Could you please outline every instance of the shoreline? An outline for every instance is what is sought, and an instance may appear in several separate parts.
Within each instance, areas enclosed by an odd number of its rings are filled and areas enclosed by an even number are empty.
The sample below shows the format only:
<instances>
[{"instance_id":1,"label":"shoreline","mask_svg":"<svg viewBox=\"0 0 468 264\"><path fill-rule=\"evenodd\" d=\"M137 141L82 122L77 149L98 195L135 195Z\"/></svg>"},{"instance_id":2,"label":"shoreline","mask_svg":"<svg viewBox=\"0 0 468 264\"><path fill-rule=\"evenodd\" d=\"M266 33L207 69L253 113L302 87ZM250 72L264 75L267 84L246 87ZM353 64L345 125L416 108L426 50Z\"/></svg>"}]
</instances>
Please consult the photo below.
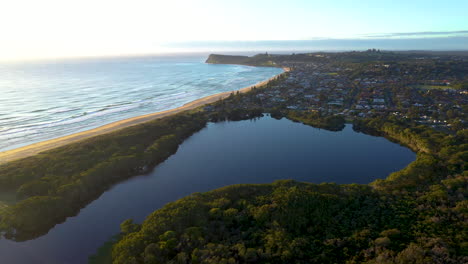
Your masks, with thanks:
<instances>
[{"instance_id":1,"label":"shoreline","mask_svg":"<svg viewBox=\"0 0 468 264\"><path fill-rule=\"evenodd\" d=\"M283 72L268 79L247 87L242 88L238 90L223 92L203 97L187 103L180 107L144 115L142 115L113 122L96 128L56 138L39 142L13 149L0 152L0 165L5 163L35 155L45 151L60 147L71 143L75 143L95 136L98 136L113 132L122 129L165 117L189 110L224 99L237 92L244 93L248 92L254 87L260 87L265 85L282 74L291 70L286 67L282 67Z\"/></svg>"}]
</instances>

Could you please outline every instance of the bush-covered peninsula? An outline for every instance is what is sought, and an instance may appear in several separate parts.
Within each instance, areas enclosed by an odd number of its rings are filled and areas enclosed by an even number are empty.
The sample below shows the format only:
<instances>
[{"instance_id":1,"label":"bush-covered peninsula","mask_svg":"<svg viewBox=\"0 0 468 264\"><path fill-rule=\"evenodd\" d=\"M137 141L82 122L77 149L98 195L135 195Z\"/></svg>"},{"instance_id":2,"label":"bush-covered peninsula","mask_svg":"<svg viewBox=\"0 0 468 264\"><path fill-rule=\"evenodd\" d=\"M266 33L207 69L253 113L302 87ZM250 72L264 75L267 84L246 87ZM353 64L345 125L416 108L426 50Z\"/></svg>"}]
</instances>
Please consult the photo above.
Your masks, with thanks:
<instances>
[{"instance_id":1,"label":"bush-covered peninsula","mask_svg":"<svg viewBox=\"0 0 468 264\"><path fill-rule=\"evenodd\" d=\"M56 224L64 221L66 217L76 214L82 207L98 197L113 184L134 175L146 172L153 166L175 153L180 143L186 138L205 126L206 120L204 116L196 113L179 115L132 127L113 133L97 137L42 153L38 155L8 163L0 166L0 186L2 191L15 191L17 202L5 208L0 215L0 226L5 233L6 237L20 240L29 239L46 232Z\"/></svg>"}]
</instances>

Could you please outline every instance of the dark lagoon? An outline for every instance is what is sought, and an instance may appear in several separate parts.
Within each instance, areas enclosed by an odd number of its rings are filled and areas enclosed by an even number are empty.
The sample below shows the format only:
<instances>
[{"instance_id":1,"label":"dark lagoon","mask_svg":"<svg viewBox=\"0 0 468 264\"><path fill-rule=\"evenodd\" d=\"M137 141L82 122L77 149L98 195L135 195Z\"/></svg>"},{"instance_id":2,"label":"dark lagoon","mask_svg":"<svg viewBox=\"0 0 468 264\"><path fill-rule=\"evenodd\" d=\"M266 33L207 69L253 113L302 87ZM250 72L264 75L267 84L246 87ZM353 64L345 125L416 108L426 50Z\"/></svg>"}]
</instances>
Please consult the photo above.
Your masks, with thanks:
<instances>
[{"instance_id":1,"label":"dark lagoon","mask_svg":"<svg viewBox=\"0 0 468 264\"><path fill-rule=\"evenodd\" d=\"M33 240L19 243L4 239L0 240L0 249L1 263L40 263L49 264L86 263L89 256L96 252L97 248L113 235L119 232L119 225L124 219L133 218L139 223L150 213L168 203L195 192L203 192L228 185L242 183L268 183L280 179L291 179L316 183L333 182L342 184L351 183L368 183L380 178L385 178L389 173L400 170L415 159L415 154L408 149L385 139L355 132L349 124L340 132L332 132L311 127L284 119L278 121L267 116L260 119L234 122L211 123L201 131L195 134L183 143L176 154L158 166L149 174L136 177L116 185L82 210L77 216L68 218L65 222L56 226L48 234Z\"/></svg>"}]
</instances>

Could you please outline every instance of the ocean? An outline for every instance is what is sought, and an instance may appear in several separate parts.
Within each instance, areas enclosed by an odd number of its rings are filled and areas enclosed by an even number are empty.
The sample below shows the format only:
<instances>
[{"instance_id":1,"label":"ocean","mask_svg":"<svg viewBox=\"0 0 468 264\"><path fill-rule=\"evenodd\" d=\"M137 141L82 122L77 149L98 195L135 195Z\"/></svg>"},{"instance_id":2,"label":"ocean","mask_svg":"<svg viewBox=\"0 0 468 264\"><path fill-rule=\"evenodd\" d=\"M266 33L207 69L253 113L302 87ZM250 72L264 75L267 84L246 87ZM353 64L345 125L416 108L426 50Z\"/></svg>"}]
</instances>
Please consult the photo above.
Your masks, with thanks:
<instances>
[{"instance_id":1,"label":"ocean","mask_svg":"<svg viewBox=\"0 0 468 264\"><path fill-rule=\"evenodd\" d=\"M137 116L175 108L202 97L222 92L236 90L262 81L282 72L279 68L241 66L237 65L214 65L204 63L208 55L189 55L71 59L48 61L0 63L0 152L98 127L116 121Z\"/></svg>"}]
</instances>

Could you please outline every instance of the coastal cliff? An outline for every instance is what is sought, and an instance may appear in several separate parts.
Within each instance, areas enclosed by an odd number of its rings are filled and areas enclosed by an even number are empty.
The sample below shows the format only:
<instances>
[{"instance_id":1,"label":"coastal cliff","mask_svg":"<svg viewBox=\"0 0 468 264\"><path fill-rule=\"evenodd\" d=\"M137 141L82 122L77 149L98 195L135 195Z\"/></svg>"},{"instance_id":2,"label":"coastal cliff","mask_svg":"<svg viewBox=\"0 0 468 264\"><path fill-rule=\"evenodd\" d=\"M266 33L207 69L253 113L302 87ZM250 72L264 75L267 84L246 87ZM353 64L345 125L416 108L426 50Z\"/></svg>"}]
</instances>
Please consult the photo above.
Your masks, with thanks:
<instances>
[{"instance_id":1,"label":"coastal cliff","mask_svg":"<svg viewBox=\"0 0 468 264\"><path fill-rule=\"evenodd\" d=\"M241 64L248 63L249 59L249 57L247 56L240 56L228 55L210 54L206 61L206 63L219 64Z\"/></svg>"},{"instance_id":2,"label":"coastal cliff","mask_svg":"<svg viewBox=\"0 0 468 264\"><path fill-rule=\"evenodd\" d=\"M210 54L206 62L212 64L234 64L252 66L276 67L280 67L275 60L277 56L266 54L258 54L252 57L246 56L221 55L218 54Z\"/></svg>"}]
</instances>

